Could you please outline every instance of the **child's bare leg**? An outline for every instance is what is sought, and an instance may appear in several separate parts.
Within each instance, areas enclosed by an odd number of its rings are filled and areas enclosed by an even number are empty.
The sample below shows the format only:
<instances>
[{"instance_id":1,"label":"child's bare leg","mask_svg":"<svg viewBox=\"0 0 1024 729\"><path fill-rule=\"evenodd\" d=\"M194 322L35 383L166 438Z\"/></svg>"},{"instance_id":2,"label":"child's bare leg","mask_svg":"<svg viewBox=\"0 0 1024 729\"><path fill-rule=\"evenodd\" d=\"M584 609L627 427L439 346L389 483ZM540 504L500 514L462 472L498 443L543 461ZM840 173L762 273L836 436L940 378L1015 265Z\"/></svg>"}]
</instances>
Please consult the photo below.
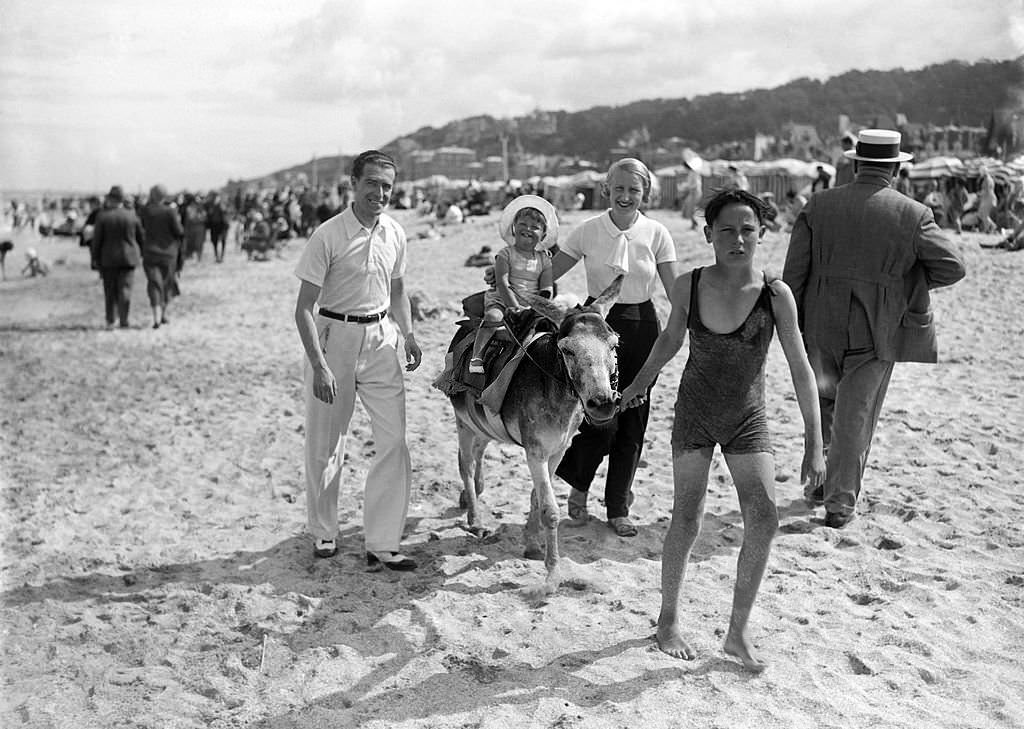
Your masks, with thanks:
<instances>
[{"instance_id":1,"label":"child's bare leg","mask_svg":"<svg viewBox=\"0 0 1024 729\"><path fill-rule=\"evenodd\" d=\"M764 670L766 663L758 658L748 637L748 620L763 577L770 552L771 544L778 527L778 520L774 489L774 463L771 453L753 453L740 455L726 455L726 461L736 486L744 525L743 540L737 563L737 574L729 629L723 646L726 653L740 659L748 670L759 672Z\"/></svg>"},{"instance_id":2,"label":"child's bare leg","mask_svg":"<svg viewBox=\"0 0 1024 729\"><path fill-rule=\"evenodd\" d=\"M495 329L501 326L503 322L503 311L499 308L494 307L486 310L482 321L477 330L472 355L472 359L480 359L484 350L494 333Z\"/></svg>"},{"instance_id":3,"label":"child's bare leg","mask_svg":"<svg viewBox=\"0 0 1024 729\"><path fill-rule=\"evenodd\" d=\"M686 660L692 660L697 656L692 647L684 640L680 631L678 610L681 594L681 587L691 550L700 532L702 522L708 475L713 449L681 451L675 455L673 463L674 483L674 499L671 523L664 542L662 560L662 601L656 636L658 647L668 655Z\"/></svg>"}]
</instances>

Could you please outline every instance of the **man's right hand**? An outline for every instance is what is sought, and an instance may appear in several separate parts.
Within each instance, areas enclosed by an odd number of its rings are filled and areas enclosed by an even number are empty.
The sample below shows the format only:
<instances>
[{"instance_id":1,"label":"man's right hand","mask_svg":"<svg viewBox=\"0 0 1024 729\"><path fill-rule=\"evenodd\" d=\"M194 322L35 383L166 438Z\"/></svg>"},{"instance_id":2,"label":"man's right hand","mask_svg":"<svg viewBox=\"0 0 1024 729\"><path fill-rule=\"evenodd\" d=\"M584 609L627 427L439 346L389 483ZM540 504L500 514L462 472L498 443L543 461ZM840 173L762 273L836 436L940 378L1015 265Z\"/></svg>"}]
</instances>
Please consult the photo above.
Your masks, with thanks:
<instances>
[{"instance_id":1,"label":"man's right hand","mask_svg":"<svg viewBox=\"0 0 1024 729\"><path fill-rule=\"evenodd\" d=\"M334 376L330 369L325 365L318 365L314 367L313 392L318 399L328 404L332 404L337 392L337 384Z\"/></svg>"},{"instance_id":2,"label":"man's right hand","mask_svg":"<svg viewBox=\"0 0 1024 729\"><path fill-rule=\"evenodd\" d=\"M487 266L484 270L484 281L486 285L490 288L494 288L496 284L494 266Z\"/></svg>"}]
</instances>

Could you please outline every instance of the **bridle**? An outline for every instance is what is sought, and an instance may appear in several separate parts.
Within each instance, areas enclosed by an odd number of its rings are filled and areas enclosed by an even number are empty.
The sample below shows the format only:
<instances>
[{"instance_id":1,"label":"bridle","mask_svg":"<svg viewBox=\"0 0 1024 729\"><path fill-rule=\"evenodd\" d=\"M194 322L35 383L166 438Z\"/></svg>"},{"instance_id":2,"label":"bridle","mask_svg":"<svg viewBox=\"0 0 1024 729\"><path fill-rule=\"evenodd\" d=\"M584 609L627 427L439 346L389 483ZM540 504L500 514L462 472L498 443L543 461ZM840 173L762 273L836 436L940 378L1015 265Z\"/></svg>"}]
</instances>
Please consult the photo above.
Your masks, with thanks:
<instances>
[{"instance_id":1,"label":"bridle","mask_svg":"<svg viewBox=\"0 0 1024 729\"><path fill-rule=\"evenodd\" d=\"M591 425L599 427L610 423L618 412L617 408L607 419L596 419L589 415L583 399L576 384L570 376L570 369L565 359L565 355L556 343L559 359L565 374L564 378L550 371L536 360L530 353L526 344L519 340L510 327L506 325L506 330L514 343L544 376L560 384L568 386L580 403L584 419ZM616 357L615 368L610 376L610 384L617 404L620 396L618 390L618 365ZM584 312L579 311L567 314L567 318L577 316ZM555 336L554 332L547 333Z\"/></svg>"}]
</instances>

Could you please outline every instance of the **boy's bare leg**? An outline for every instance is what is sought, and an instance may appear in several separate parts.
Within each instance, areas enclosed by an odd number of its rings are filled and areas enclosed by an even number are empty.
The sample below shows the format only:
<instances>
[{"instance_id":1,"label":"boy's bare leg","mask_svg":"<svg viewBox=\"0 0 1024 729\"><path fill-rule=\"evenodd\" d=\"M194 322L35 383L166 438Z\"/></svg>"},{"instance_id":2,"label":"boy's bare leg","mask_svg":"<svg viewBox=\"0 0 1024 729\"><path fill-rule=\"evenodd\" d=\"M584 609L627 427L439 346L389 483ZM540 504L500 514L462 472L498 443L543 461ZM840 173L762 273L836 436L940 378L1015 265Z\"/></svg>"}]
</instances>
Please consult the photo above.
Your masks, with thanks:
<instances>
[{"instance_id":1,"label":"boy's bare leg","mask_svg":"<svg viewBox=\"0 0 1024 729\"><path fill-rule=\"evenodd\" d=\"M740 455L726 455L726 461L736 487L744 525L743 540L737 563L737 573L729 629L723 647L726 653L740 659L749 671L762 672L767 664L757 657L748 635L748 620L764 574L773 539L778 527L778 520L774 489L774 463L771 453L755 453Z\"/></svg>"},{"instance_id":2,"label":"boy's bare leg","mask_svg":"<svg viewBox=\"0 0 1024 729\"><path fill-rule=\"evenodd\" d=\"M662 602L656 635L657 644L661 650L671 656L691 661L697 656L694 650L681 635L678 612L683 578L692 548L700 532L703 515L708 476L713 449L708 449L683 451L675 455L673 462L674 484L674 499L671 523L665 538L662 559Z\"/></svg>"}]
</instances>

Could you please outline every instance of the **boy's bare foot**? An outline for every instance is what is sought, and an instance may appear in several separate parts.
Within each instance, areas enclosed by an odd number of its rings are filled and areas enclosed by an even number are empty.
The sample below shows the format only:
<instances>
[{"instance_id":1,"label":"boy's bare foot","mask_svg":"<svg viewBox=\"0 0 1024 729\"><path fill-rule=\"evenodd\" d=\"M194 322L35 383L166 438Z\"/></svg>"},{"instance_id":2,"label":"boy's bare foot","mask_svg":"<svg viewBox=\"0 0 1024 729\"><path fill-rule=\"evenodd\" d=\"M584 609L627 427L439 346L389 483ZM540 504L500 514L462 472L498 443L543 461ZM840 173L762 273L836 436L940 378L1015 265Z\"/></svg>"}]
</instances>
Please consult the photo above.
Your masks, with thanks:
<instances>
[{"instance_id":1,"label":"boy's bare foot","mask_svg":"<svg viewBox=\"0 0 1024 729\"><path fill-rule=\"evenodd\" d=\"M739 659L747 670L755 673L759 673L765 670L767 664L756 656L753 651L752 646L748 639L744 636L740 635L734 635L730 633L726 638L723 647L725 653Z\"/></svg>"},{"instance_id":2,"label":"boy's bare foot","mask_svg":"<svg viewBox=\"0 0 1024 729\"><path fill-rule=\"evenodd\" d=\"M684 660L694 660L696 657L696 651L683 639L678 630L658 627L655 637L659 649L672 657Z\"/></svg>"}]
</instances>

